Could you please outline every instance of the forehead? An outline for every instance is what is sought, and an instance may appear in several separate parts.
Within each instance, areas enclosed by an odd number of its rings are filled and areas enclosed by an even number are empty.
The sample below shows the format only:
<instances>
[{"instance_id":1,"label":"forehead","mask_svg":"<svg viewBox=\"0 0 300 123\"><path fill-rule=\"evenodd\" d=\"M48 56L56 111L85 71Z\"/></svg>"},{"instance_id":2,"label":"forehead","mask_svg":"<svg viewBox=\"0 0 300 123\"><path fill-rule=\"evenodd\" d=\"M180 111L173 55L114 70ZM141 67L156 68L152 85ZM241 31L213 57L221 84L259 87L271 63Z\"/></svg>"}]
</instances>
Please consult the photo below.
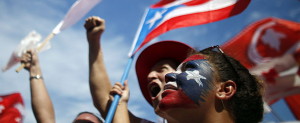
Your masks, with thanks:
<instances>
[{"instance_id":1,"label":"forehead","mask_svg":"<svg viewBox=\"0 0 300 123\"><path fill-rule=\"evenodd\" d=\"M180 70L184 68L189 66L189 64L197 64L197 66L205 67L205 66L210 68L211 70L211 66L209 62L209 61L206 56L199 54L194 55L190 56L183 61L177 68L177 70Z\"/></svg>"},{"instance_id":2,"label":"forehead","mask_svg":"<svg viewBox=\"0 0 300 123\"><path fill-rule=\"evenodd\" d=\"M163 59L165 60L161 60L154 65L152 66L151 70L159 69L164 66L168 66L174 69L176 69L177 65L177 64L175 60L167 59Z\"/></svg>"},{"instance_id":3,"label":"forehead","mask_svg":"<svg viewBox=\"0 0 300 123\"><path fill-rule=\"evenodd\" d=\"M206 59L206 56L199 54L194 54L196 55L192 55L185 59L182 63L183 63L194 60Z\"/></svg>"}]
</instances>

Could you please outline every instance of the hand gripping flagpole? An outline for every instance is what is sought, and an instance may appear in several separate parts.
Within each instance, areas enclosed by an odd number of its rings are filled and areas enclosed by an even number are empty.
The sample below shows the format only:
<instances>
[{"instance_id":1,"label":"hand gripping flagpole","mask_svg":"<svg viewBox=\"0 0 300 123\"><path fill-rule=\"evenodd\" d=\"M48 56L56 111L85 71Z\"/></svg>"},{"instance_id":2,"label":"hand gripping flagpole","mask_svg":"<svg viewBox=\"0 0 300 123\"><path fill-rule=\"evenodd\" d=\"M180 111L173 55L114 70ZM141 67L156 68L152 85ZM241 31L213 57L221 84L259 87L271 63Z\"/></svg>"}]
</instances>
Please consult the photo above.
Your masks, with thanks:
<instances>
[{"instance_id":1,"label":"hand gripping flagpole","mask_svg":"<svg viewBox=\"0 0 300 123\"><path fill-rule=\"evenodd\" d=\"M128 76L131 66L133 62L134 56L135 55L134 53L138 46L136 45L138 44L137 41L139 37L140 33L142 29L142 25L144 24L145 19L148 12L148 10L147 8L144 14L140 23L137 31L132 45L128 55L129 57L128 61L120 81L123 86L125 81L128 77ZM120 97L121 96L117 94L115 95L114 96L114 100L112 102L106 117L105 119L105 123L111 123L115 113L116 109L117 108Z\"/></svg>"}]
</instances>

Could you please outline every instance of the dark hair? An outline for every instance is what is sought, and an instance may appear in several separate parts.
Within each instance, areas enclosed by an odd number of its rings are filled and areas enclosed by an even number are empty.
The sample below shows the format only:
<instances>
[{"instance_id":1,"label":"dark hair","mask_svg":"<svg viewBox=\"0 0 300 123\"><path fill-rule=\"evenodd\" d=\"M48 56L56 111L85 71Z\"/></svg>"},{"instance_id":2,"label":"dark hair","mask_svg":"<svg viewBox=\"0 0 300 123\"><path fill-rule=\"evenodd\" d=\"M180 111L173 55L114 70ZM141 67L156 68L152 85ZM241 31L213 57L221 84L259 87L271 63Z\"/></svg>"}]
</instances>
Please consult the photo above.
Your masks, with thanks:
<instances>
[{"instance_id":1,"label":"dark hair","mask_svg":"<svg viewBox=\"0 0 300 123\"><path fill-rule=\"evenodd\" d=\"M85 111L78 113L76 117L80 116L82 114L90 114L96 117L99 122L102 123L104 122L95 114L91 112ZM74 121L73 120L73 122L74 122Z\"/></svg>"},{"instance_id":2,"label":"dark hair","mask_svg":"<svg viewBox=\"0 0 300 123\"><path fill-rule=\"evenodd\" d=\"M263 116L263 99L262 101L263 86L260 80L258 80L255 76L250 74L248 69L243 66L240 62L229 56L225 54L220 52L208 51L200 51L200 53L206 55L209 61L213 65L215 70L216 70L217 80L224 82L228 80L231 80L235 82L237 86L236 92L232 98L230 98L226 104L226 106L231 114L233 119L238 123L256 123L262 120Z\"/></svg>"}]
</instances>

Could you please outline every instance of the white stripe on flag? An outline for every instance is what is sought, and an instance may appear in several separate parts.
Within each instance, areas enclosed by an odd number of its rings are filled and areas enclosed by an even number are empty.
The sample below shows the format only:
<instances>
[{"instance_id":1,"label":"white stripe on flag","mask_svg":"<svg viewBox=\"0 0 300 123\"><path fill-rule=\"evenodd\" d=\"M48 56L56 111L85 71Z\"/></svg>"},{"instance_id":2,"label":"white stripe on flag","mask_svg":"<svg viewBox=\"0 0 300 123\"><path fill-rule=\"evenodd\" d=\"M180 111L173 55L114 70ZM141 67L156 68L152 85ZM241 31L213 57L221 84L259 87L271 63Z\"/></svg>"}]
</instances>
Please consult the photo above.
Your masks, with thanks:
<instances>
[{"instance_id":1,"label":"white stripe on flag","mask_svg":"<svg viewBox=\"0 0 300 123\"><path fill-rule=\"evenodd\" d=\"M196 13L212 11L228 7L229 6L233 5L238 1L236 0L213 0L206 3L194 6L190 6L180 7L169 13L165 15L163 20L156 26L159 26L167 20L171 19L172 18L180 16L185 15Z\"/></svg>"}]
</instances>

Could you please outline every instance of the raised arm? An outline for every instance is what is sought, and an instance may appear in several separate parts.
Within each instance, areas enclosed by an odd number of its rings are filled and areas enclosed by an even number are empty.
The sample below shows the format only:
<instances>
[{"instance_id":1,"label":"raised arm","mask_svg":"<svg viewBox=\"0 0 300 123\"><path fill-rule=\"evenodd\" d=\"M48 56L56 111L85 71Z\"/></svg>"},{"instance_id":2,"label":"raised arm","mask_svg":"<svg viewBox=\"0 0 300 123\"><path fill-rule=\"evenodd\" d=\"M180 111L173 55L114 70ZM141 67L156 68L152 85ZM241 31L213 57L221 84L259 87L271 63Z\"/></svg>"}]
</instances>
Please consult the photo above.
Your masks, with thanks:
<instances>
[{"instance_id":1,"label":"raised arm","mask_svg":"<svg viewBox=\"0 0 300 123\"><path fill-rule=\"evenodd\" d=\"M109 102L110 91L112 88L104 63L102 50L101 49L101 36L105 29L105 21L102 19L98 17L92 16L94 17L89 17L86 21L84 26L86 30L87 37L89 48L89 77L90 89L93 100L94 106L96 107L103 117L106 117L106 115L110 107ZM115 119L121 119L125 117L122 116L127 116L126 118L128 118L128 113L129 113L129 117L131 121L135 121L139 123L140 119L136 117L128 111L127 106L127 102L124 106L122 103L122 107L118 107L116 112L115 113L114 122L120 122ZM125 111L126 115L123 115ZM123 121L121 120L120 120L121 123ZM128 97L127 99L124 100L128 100Z\"/></svg>"},{"instance_id":2,"label":"raised arm","mask_svg":"<svg viewBox=\"0 0 300 123\"><path fill-rule=\"evenodd\" d=\"M51 100L44 83L41 70L39 63L38 57L36 52L32 51L28 51L27 53L22 56L22 58L21 62L25 64L25 69L29 71L30 80L31 96L31 103L34 115L38 123L54 123L55 121L55 117L53 105Z\"/></svg>"},{"instance_id":3,"label":"raised arm","mask_svg":"<svg viewBox=\"0 0 300 123\"><path fill-rule=\"evenodd\" d=\"M105 21L102 19L98 17L92 16L94 17L89 17L86 21L84 26L86 30L88 43L89 47L89 79L90 89L94 105L96 107L103 117L105 117L109 107L108 108L109 94L110 90L112 87L107 73L105 67L103 58L103 54L101 48L101 44L100 40L101 36L105 29Z\"/></svg>"}]
</instances>

